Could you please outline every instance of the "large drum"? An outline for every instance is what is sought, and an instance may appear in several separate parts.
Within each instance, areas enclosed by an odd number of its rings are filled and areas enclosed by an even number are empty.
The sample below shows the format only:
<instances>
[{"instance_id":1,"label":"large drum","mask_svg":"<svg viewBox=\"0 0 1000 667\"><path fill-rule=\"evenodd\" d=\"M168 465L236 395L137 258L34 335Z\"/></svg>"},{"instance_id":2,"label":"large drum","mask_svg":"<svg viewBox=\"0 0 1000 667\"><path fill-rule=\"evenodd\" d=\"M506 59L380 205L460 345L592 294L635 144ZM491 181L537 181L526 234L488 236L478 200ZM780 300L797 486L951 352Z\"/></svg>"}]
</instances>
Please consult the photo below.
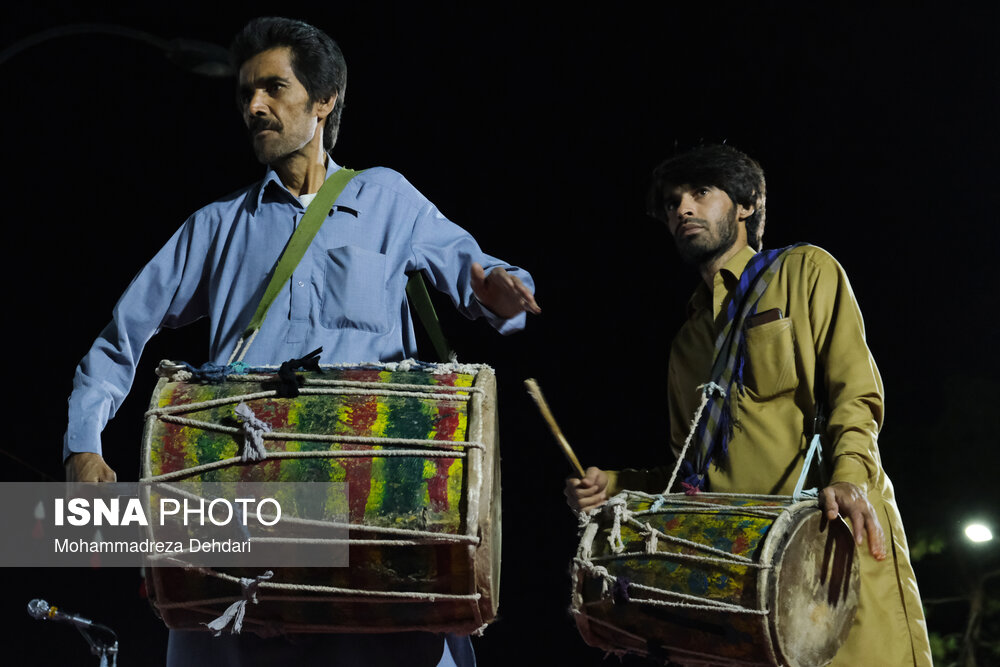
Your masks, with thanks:
<instances>
[{"instance_id":1,"label":"large drum","mask_svg":"<svg viewBox=\"0 0 1000 667\"><path fill-rule=\"evenodd\" d=\"M280 398L275 369L255 369L200 383L165 363L151 402L145 429L142 479L151 482L346 482L349 502L349 567L273 567L273 577L256 583L256 604L246 605L242 629L267 634L278 632L387 632L417 630L475 633L496 617L500 570L500 488L494 372L487 366L403 363L323 368L321 373L302 371L298 397ZM169 628L200 629L246 595L239 580L255 573L211 568L149 567L146 573L147 589L154 606ZM269 430L262 435L266 458L251 463L241 460L242 436L233 410L242 402Z\"/></svg>"},{"instance_id":2,"label":"large drum","mask_svg":"<svg viewBox=\"0 0 1000 667\"><path fill-rule=\"evenodd\" d=\"M814 500L796 503L784 496L747 496L701 493L691 497L676 493L660 497L626 490L601 508L583 517L582 538L573 567L574 587L572 606L579 629L586 643L615 653L633 653L685 665L760 665L819 666L830 662L850 630L857 609L859 578L851 532L842 520L828 522Z\"/></svg>"}]
</instances>

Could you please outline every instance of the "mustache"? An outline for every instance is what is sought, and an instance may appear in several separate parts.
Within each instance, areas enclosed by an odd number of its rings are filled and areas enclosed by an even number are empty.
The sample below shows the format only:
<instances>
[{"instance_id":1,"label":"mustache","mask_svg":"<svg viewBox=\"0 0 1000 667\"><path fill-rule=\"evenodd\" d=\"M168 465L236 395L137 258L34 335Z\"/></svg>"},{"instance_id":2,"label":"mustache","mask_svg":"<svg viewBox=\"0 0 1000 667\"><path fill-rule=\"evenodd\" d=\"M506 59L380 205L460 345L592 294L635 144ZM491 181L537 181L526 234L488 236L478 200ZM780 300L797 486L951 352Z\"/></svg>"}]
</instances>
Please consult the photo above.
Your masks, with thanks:
<instances>
[{"instance_id":1,"label":"mustache","mask_svg":"<svg viewBox=\"0 0 1000 667\"><path fill-rule=\"evenodd\" d=\"M697 225L697 226L706 227L708 226L708 221L704 219L694 218L687 218L682 222L680 226L682 226L689 223Z\"/></svg>"},{"instance_id":2,"label":"mustache","mask_svg":"<svg viewBox=\"0 0 1000 667\"><path fill-rule=\"evenodd\" d=\"M276 119L261 118L255 117L250 119L247 128L251 136L255 135L260 132L266 130L281 131L283 128L282 124Z\"/></svg>"}]
</instances>

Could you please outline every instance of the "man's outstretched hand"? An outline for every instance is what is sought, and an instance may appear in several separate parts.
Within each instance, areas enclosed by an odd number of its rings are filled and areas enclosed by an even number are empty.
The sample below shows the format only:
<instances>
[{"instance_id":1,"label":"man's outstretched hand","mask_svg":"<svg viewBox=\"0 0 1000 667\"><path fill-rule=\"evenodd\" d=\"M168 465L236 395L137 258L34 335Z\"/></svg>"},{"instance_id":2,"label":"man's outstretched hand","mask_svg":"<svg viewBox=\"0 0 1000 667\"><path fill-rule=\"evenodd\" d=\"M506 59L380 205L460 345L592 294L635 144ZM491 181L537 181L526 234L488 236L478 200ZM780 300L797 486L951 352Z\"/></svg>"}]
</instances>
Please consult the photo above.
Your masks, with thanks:
<instances>
[{"instance_id":1,"label":"man's outstretched hand","mask_svg":"<svg viewBox=\"0 0 1000 667\"><path fill-rule=\"evenodd\" d=\"M502 268L498 267L493 269L487 277L482 266L478 263L473 263L471 267L471 283L474 293L478 300L492 312L502 318L508 319L526 311L538 315L541 311L529 289L515 276L509 274Z\"/></svg>"},{"instance_id":2,"label":"man's outstretched hand","mask_svg":"<svg viewBox=\"0 0 1000 667\"><path fill-rule=\"evenodd\" d=\"M850 523L856 544L860 546L867 535L870 553L877 561L885 560L886 554L884 534L873 507L859 487L847 482L835 482L821 491L819 495L820 506L825 512L828 519L833 521L839 514Z\"/></svg>"}]
</instances>

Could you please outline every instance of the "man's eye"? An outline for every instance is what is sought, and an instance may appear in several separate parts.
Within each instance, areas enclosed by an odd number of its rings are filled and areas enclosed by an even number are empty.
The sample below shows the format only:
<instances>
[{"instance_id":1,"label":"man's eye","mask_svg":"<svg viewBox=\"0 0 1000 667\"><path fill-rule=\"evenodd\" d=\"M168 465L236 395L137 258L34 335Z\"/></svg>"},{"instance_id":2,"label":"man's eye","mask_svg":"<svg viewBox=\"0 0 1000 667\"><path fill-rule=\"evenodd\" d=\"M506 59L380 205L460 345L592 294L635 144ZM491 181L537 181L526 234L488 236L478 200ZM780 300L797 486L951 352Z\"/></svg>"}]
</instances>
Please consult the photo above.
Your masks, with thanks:
<instances>
[{"instance_id":1,"label":"man's eye","mask_svg":"<svg viewBox=\"0 0 1000 667\"><path fill-rule=\"evenodd\" d=\"M665 210L668 212L672 212L676 210L678 206L678 202L675 200L670 200L665 203Z\"/></svg>"},{"instance_id":2,"label":"man's eye","mask_svg":"<svg viewBox=\"0 0 1000 667\"><path fill-rule=\"evenodd\" d=\"M696 190L696 191L699 196L706 196L710 193L710 189L707 187L701 187Z\"/></svg>"}]
</instances>

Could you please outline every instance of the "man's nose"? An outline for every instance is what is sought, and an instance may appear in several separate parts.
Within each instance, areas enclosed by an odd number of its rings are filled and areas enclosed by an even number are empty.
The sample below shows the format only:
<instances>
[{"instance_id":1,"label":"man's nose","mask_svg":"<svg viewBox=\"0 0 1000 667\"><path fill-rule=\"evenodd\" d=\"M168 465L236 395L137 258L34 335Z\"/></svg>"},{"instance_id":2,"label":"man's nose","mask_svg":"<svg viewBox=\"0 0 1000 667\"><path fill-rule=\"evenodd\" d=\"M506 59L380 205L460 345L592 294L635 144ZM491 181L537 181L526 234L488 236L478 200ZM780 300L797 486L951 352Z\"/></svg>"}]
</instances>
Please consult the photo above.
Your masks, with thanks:
<instances>
[{"instance_id":1,"label":"man's nose","mask_svg":"<svg viewBox=\"0 0 1000 667\"><path fill-rule=\"evenodd\" d=\"M682 218L686 217L693 216L695 212L695 201L691 193L685 192L680 197L676 211L677 215Z\"/></svg>"},{"instance_id":2,"label":"man's nose","mask_svg":"<svg viewBox=\"0 0 1000 667\"><path fill-rule=\"evenodd\" d=\"M268 110L265 97L264 91L258 90L253 93L247 107L247 113L251 115L266 115Z\"/></svg>"}]
</instances>

